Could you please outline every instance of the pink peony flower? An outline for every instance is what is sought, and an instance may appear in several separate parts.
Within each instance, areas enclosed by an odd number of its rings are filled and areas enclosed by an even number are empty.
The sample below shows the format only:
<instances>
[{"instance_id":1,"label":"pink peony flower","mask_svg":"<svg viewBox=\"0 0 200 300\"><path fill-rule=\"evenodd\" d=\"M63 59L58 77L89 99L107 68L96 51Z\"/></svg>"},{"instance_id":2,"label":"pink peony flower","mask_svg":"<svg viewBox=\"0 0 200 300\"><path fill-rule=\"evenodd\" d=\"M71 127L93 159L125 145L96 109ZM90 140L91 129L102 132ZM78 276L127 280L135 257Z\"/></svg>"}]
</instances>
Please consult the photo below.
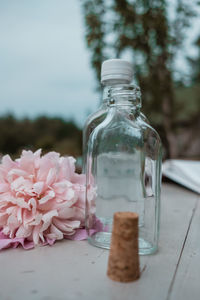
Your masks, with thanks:
<instances>
[{"instance_id":1,"label":"pink peony flower","mask_svg":"<svg viewBox=\"0 0 200 300\"><path fill-rule=\"evenodd\" d=\"M35 244L42 243L52 240L59 240L67 236L71 236L75 234L77 229L84 226L85 204L85 175L80 175L75 172L75 159L72 157L61 157L57 152L51 152L41 157L41 149L34 153L31 151L23 151L21 157L13 161L8 154L4 156L0 165L0 226L2 234L12 239L17 238L25 238L29 241Z\"/></svg>"}]
</instances>

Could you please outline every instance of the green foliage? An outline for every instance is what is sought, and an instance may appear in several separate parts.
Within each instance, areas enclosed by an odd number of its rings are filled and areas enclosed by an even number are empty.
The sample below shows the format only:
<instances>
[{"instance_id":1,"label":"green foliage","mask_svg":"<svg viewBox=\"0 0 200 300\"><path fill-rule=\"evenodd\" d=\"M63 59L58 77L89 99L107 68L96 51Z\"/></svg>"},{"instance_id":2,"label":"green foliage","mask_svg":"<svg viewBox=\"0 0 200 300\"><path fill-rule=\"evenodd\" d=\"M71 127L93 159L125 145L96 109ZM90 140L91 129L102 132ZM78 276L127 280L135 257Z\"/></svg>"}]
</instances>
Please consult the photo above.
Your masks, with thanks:
<instances>
[{"instance_id":1,"label":"green foliage","mask_svg":"<svg viewBox=\"0 0 200 300\"><path fill-rule=\"evenodd\" d=\"M195 17L195 6L185 0L177 0L173 2L174 6L174 17L170 18L169 13L171 2L166 0L111 0L107 1L83 0L82 4L86 27L86 40L92 54L91 59L92 65L96 71L98 82L99 82L101 64L107 53L112 53L112 57L121 57L127 50L131 54L134 67L136 80L141 87L143 98L143 110L150 120L153 126L159 129L165 147L166 157L174 157L178 155L176 133L175 125L179 117L179 111L180 103L177 103L176 83L174 79L174 63L177 51L181 48L185 34L185 29L190 26L191 18ZM183 106L187 110L187 104Z\"/></svg>"},{"instance_id":2,"label":"green foliage","mask_svg":"<svg viewBox=\"0 0 200 300\"><path fill-rule=\"evenodd\" d=\"M197 84L197 82L200 86L200 37L199 35L195 42L194 44L195 44L198 50L198 53L196 58L188 58L189 64L190 62L191 70L191 79L192 83Z\"/></svg>"},{"instance_id":3,"label":"green foliage","mask_svg":"<svg viewBox=\"0 0 200 300\"><path fill-rule=\"evenodd\" d=\"M105 13L104 6L104 0L95 0L93 1L83 1L83 6L85 14L86 36L87 43L90 48L92 51L92 58L91 62L92 66L96 71L97 75L97 78L100 82L100 73L101 63L105 58L104 52L105 42L104 38L105 36L105 26L103 18ZM93 28L92 30L90 29Z\"/></svg>"},{"instance_id":4,"label":"green foliage","mask_svg":"<svg viewBox=\"0 0 200 300\"><path fill-rule=\"evenodd\" d=\"M14 157L20 155L22 149L30 149L34 151L41 147L44 153L50 151L57 151L63 155L70 155L77 156L81 155L81 136L82 134L80 129L71 121L67 122L60 118L50 118L43 116L36 118L38 119L31 120L26 118L21 120L17 120L14 116L10 115L0 117L0 153L5 154L10 154Z\"/></svg>"}]
</instances>

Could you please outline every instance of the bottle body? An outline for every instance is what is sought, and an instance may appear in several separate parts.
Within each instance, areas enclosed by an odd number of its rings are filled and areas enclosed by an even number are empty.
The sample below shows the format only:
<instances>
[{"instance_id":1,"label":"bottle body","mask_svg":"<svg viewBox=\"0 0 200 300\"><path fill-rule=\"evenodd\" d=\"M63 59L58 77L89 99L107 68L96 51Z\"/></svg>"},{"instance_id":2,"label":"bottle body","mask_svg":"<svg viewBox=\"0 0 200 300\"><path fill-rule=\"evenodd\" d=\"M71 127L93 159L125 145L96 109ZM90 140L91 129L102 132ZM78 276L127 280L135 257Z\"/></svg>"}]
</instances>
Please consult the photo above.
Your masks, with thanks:
<instances>
[{"instance_id":1,"label":"bottle body","mask_svg":"<svg viewBox=\"0 0 200 300\"><path fill-rule=\"evenodd\" d=\"M82 173L86 173L86 164L87 148L90 135L96 127L104 121L107 115L108 111L108 104L110 100L109 90L113 87L122 84L124 84L119 81L115 81L113 82L109 82L109 85L104 88L103 99L102 103L98 109L97 111L90 115L89 116L86 121L83 130L83 135L82 150L83 156L82 154L83 159L82 166ZM142 123L144 122L149 124L149 122L145 115L142 112L138 111L138 118L141 122ZM137 88L139 92L140 91L138 87L135 88Z\"/></svg>"},{"instance_id":2,"label":"bottle body","mask_svg":"<svg viewBox=\"0 0 200 300\"><path fill-rule=\"evenodd\" d=\"M103 122L106 117L107 113L107 105L104 101L97 111L89 116L86 121L83 130L82 155L83 159L82 166L82 173L85 173L86 171L86 164L87 146L90 135L93 131L99 124Z\"/></svg>"},{"instance_id":3,"label":"bottle body","mask_svg":"<svg viewBox=\"0 0 200 300\"><path fill-rule=\"evenodd\" d=\"M150 254L156 252L158 245L160 202L161 168L161 145L159 136L152 127L143 121L141 123L141 118L137 109L138 105L137 101L129 101L130 95L126 96L127 99L119 100L124 97L119 94L119 97L111 101L108 110L106 118L92 133L89 138L87 158L86 187L86 227L88 232L89 240L93 245L105 248L109 248L112 229L112 222L113 214L118 211L129 211L139 213L139 254ZM91 197L91 191L93 191L93 197ZM127 90L127 85L123 88Z\"/></svg>"}]
</instances>

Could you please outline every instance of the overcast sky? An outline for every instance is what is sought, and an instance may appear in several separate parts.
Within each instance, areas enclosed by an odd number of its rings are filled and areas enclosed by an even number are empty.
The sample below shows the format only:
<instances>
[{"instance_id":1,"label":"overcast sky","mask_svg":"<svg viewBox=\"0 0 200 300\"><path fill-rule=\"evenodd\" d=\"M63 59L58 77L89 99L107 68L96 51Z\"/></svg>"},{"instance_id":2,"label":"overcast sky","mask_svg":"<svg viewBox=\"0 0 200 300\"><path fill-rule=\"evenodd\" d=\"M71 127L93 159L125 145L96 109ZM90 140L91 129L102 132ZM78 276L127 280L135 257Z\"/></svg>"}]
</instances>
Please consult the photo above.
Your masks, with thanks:
<instances>
[{"instance_id":1,"label":"overcast sky","mask_svg":"<svg viewBox=\"0 0 200 300\"><path fill-rule=\"evenodd\" d=\"M82 126L88 112L94 110L98 103L98 95L94 92L95 88L95 81L94 74L89 65L89 53L86 49L83 33L84 30L80 7L80 1L52 0L36 0L32 1L22 0L0 0L0 114L7 112L12 112L19 117L27 115L33 117L39 114L45 114L62 116L68 119L73 118Z\"/></svg>"},{"instance_id":2,"label":"overcast sky","mask_svg":"<svg viewBox=\"0 0 200 300\"><path fill-rule=\"evenodd\" d=\"M99 98L97 93L95 93L95 82L94 71L90 68L89 57L89 52L86 48L84 40L84 34L83 19L81 13L80 0L17 0L0 0L0 114L11 112L18 117L28 116L33 117L43 114L47 114L53 116L61 116L67 119L74 119L81 127L86 119L87 112L95 110L98 105ZM182 64L182 60L180 59L176 62Z\"/></svg>"}]
</instances>

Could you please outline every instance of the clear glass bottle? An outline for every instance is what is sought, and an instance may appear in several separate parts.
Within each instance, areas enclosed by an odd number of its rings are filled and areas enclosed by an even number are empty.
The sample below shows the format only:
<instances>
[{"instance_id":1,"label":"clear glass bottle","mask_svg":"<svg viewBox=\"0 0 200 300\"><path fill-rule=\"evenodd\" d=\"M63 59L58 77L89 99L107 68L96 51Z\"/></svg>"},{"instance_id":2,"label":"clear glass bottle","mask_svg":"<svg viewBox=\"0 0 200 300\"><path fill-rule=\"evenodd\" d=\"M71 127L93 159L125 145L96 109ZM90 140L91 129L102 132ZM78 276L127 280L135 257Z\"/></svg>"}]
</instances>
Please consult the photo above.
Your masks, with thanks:
<instances>
[{"instance_id":1,"label":"clear glass bottle","mask_svg":"<svg viewBox=\"0 0 200 300\"><path fill-rule=\"evenodd\" d=\"M110 88L115 86L119 84L127 84L131 83L133 76L133 69L131 63L125 60L121 59L110 59L102 62L101 73L101 83L103 87L103 95L101 104L97 111L90 115L89 116L86 121L83 130L83 140L82 151L83 155L82 172L85 173L86 160L87 146L90 134L106 117L108 109L109 93Z\"/></svg>"},{"instance_id":2,"label":"clear glass bottle","mask_svg":"<svg viewBox=\"0 0 200 300\"><path fill-rule=\"evenodd\" d=\"M141 106L140 91L138 88L132 85L120 85L110 89L110 98L107 115L104 121L96 127L90 136L88 144L86 182L86 226L88 233L88 239L90 243L96 246L109 249L112 227L112 222L113 214L118 211L131 211L139 213L139 253L142 255L156 253L158 246L160 203L161 171L161 144L159 136L155 130L147 123L141 120L139 108Z\"/></svg>"}]
</instances>

